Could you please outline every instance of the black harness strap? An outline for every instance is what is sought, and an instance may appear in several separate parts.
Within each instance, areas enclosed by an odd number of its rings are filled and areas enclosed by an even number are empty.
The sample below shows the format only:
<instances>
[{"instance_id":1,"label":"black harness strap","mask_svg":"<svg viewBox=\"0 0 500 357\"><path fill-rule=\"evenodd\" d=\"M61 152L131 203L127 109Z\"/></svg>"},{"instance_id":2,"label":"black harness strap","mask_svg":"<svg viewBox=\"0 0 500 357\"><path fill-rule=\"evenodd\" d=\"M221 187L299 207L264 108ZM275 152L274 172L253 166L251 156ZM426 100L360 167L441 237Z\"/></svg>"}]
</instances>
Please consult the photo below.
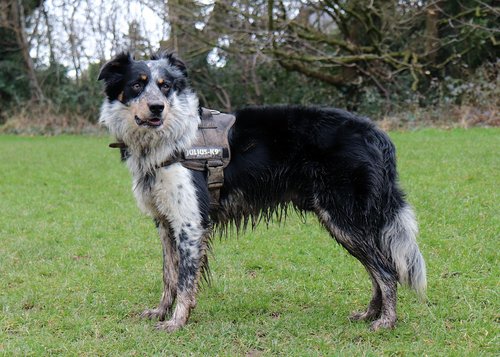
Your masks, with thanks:
<instances>
[{"instance_id":1,"label":"black harness strap","mask_svg":"<svg viewBox=\"0 0 500 357\"><path fill-rule=\"evenodd\" d=\"M122 142L116 142L114 143L110 143L108 146L111 148L115 148L126 149L128 148L127 145Z\"/></svg>"}]
</instances>

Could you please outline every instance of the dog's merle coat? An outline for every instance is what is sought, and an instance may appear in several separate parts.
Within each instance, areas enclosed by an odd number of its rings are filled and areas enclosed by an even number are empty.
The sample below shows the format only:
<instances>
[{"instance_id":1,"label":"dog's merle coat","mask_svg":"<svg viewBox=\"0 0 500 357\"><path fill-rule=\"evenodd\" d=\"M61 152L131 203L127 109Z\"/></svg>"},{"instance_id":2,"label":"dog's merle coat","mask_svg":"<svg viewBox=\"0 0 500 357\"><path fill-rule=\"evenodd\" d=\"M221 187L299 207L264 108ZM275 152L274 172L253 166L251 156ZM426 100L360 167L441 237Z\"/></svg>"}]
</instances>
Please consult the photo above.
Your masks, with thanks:
<instances>
[{"instance_id":1,"label":"dog's merle coat","mask_svg":"<svg viewBox=\"0 0 500 357\"><path fill-rule=\"evenodd\" d=\"M389 138L370 121L338 109L294 106L260 107L243 109L235 113L236 121L229 134L232 160L224 172L224 185L220 194L220 207L211 208L205 173L187 169L178 163L163 167L162 163L192 145L200 118L198 99L188 84L186 66L174 55L166 53L154 57L149 61L135 61L127 54L119 55L102 68L99 78L105 81L106 99L102 107L100 120L127 148L122 150L122 156L133 175L133 191L141 209L154 218L162 241L164 291L158 308L144 311L143 316L160 320L158 327L172 332L187 322L190 311L194 306L199 277L207 262L207 248L213 226L225 227L232 223L239 229L282 213L290 205L302 212L313 212L333 237L365 266L372 280L373 295L367 310L351 315L355 320L373 320L372 329L393 327L396 320L396 299L397 281L409 285L421 295L425 293L426 281L425 264L415 240L417 227L413 212L398 185L395 158L395 149Z\"/></svg>"}]
</instances>

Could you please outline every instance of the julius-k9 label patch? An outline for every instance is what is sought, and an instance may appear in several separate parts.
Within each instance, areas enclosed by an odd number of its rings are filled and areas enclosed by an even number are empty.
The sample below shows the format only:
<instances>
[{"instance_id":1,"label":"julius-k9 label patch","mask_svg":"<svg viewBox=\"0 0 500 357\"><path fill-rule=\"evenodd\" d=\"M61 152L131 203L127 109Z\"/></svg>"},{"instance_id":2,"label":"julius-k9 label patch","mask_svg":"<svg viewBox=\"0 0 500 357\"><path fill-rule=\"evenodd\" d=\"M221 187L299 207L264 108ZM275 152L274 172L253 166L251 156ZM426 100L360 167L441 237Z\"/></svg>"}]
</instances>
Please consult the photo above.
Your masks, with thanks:
<instances>
[{"instance_id":1,"label":"julius-k9 label patch","mask_svg":"<svg viewBox=\"0 0 500 357\"><path fill-rule=\"evenodd\" d=\"M220 147L195 147L185 150L184 155L185 159L189 160L190 159L222 159L223 155L223 149Z\"/></svg>"}]
</instances>

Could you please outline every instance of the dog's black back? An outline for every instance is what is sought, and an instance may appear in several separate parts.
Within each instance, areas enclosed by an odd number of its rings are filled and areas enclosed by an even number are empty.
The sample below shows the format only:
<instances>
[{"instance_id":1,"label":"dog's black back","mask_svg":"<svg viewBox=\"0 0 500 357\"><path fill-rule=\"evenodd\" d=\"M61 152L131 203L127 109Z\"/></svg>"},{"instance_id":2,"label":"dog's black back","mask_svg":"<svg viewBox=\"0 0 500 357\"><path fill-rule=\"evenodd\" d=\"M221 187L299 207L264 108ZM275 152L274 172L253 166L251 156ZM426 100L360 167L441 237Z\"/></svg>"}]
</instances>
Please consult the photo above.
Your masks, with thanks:
<instances>
[{"instance_id":1,"label":"dog's black back","mask_svg":"<svg viewBox=\"0 0 500 357\"><path fill-rule=\"evenodd\" d=\"M315 211L315 201L328 202L328 206L338 211L337 216L350 217L350 222L341 225L343 229L350 230L354 222L358 221L364 231L380 230L384 221L382 217L377 220L365 218L384 214L391 215L404 204L396 179L395 150L389 138L368 120L339 109L295 106L246 108L236 113L237 120L230 134L232 161L225 171L225 184L222 191L222 200L233 201L233 192L239 192L244 202L238 210L231 210L231 219L237 222L250 218L257 219L262 211L270 213L291 202L299 210Z\"/></svg>"}]
</instances>

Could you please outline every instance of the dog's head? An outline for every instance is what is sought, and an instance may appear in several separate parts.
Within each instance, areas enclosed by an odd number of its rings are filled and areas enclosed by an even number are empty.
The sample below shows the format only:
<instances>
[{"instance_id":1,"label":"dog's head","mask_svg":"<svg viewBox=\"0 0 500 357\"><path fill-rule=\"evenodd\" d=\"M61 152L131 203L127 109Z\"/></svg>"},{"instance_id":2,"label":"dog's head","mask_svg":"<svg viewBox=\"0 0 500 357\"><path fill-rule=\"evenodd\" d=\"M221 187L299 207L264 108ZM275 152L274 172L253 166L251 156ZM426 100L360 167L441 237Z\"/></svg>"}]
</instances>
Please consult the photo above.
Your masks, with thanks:
<instances>
[{"instance_id":1,"label":"dog's head","mask_svg":"<svg viewBox=\"0 0 500 357\"><path fill-rule=\"evenodd\" d=\"M198 115L198 99L189 86L185 64L172 53L163 53L153 56L149 61L136 61L129 53L123 53L118 55L102 67L98 79L104 81L106 98L101 111L100 122L107 126L120 140L129 141L127 138L136 141L141 138L166 137L173 139L186 135L186 130L192 130L193 125L187 125L184 121L194 121L197 125Z\"/></svg>"}]
</instances>

